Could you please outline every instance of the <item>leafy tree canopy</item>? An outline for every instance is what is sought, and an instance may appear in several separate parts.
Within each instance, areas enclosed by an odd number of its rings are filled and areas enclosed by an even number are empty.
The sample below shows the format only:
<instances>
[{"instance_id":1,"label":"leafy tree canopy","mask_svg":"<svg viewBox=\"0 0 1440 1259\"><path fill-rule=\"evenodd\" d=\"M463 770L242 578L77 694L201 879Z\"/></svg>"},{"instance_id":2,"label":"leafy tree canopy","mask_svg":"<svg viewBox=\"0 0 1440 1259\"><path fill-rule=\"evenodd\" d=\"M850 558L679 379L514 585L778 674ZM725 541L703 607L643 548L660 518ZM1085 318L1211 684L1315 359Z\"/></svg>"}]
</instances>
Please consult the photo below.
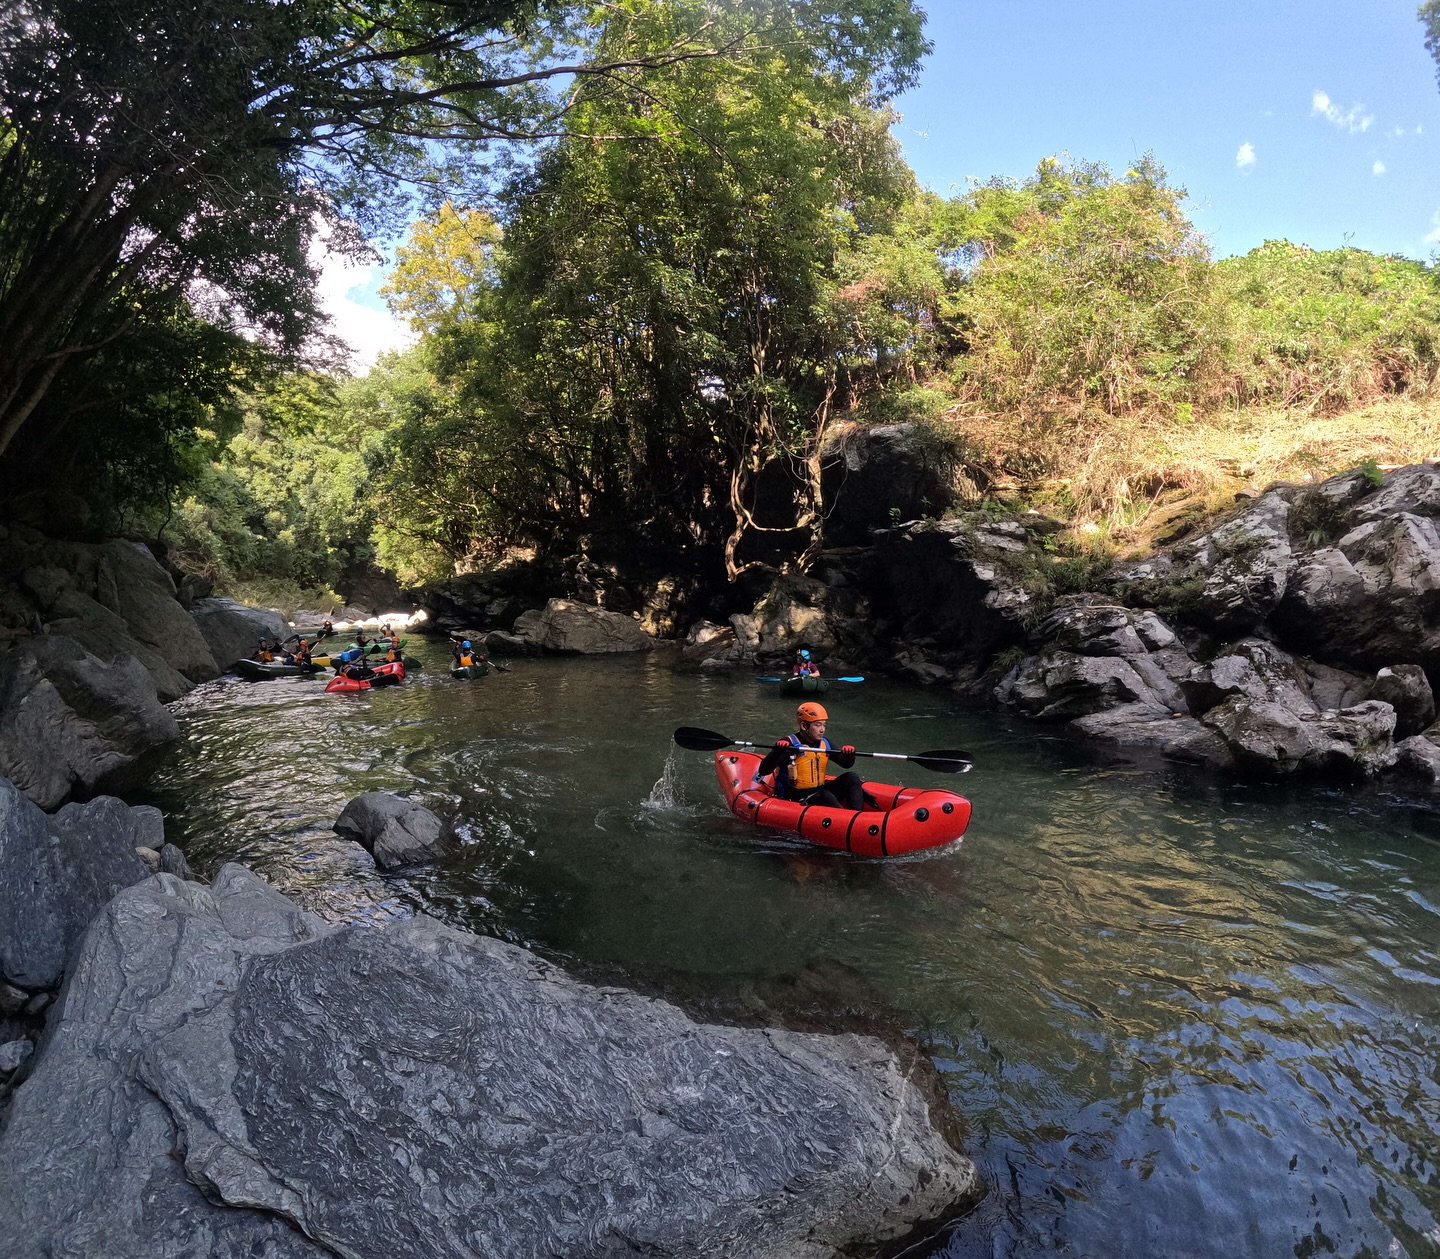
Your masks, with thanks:
<instances>
[{"instance_id":1,"label":"leafy tree canopy","mask_svg":"<svg viewBox=\"0 0 1440 1259\"><path fill-rule=\"evenodd\" d=\"M411 213L418 197L436 203L484 178L495 141L530 141L562 133L580 99L644 100L651 84L696 60L743 65L803 50L817 72L842 91L881 97L912 82L924 46L920 15L907 0L634 0L621 4L525 0L209 0L183 5L152 0L17 0L0 11L0 344L0 456L28 423L51 426L64 418L41 405L58 378L141 324L183 306L293 359L321 325L306 246L318 217L354 225L346 247L360 252L364 235L385 231ZM665 26L666 40L625 41L625 29Z\"/></svg>"}]
</instances>

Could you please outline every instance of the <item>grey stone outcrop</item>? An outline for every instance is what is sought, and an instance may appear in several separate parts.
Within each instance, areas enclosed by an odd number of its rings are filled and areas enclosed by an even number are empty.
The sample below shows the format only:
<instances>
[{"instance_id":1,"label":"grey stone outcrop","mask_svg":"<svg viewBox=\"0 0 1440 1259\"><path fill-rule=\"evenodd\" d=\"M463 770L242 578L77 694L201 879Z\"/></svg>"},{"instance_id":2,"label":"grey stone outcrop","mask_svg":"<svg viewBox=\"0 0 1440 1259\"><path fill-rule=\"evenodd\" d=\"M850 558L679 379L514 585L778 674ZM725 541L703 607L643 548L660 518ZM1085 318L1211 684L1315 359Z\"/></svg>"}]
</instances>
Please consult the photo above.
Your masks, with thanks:
<instances>
[{"instance_id":1,"label":"grey stone outcrop","mask_svg":"<svg viewBox=\"0 0 1440 1259\"><path fill-rule=\"evenodd\" d=\"M10 526L0 562L0 582L9 583L3 620L32 632L40 628L75 639L94 655L107 661L124 656L135 657L149 670L160 698L167 702L187 692L194 683L216 676L218 671L206 643L177 597L173 580L142 544L116 539L95 543L59 541L19 526Z\"/></svg>"},{"instance_id":2,"label":"grey stone outcrop","mask_svg":"<svg viewBox=\"0 0 1440 1259\"><path fill-rule=\"evenodd\" d=\"M158 701L152 676L135 658L122 657L106 662L88 654L79 642L54 633L23 639L0 657L0 774L11 780L36 803L49 809L64 800L77 785L88 789L105 774L129 762L148 749L178 736L175 717Z\"/></svg>"},{"instance_id":3,"label":"grey stone outcrop","mask_svg":"<svg viewBox=\"0 0 1440 1259\"><path fill-rule=\"evenodd\" d=\"M116 896L89 931L30 1078L17 1093L0 1144L0 1200L10 1205L0 1252L6 1259L89 1253L120 1259L167 1255L309 1259L341 1253L356 1259L529 1259L618 1255L823 1259L856 1242L892 1238L976 1195L975 1168L938 1137L921 1094L886 1047L870 1038L705 1026L659 1000L578 983L526 951L417 918L377 928L328 928L237 866L224 866L210 890L161 874Z\"/></svg>"},{"instance_id":4,"label":"grey stone outcrop","mask_svg":"<svg viewBox=\"0 0 1440 1259\"><path fill-rule=\"evenodd\" d=\"M1230 519L1203 534L1143 562L1121 565L1116 578L1145 592L1162 586L1183 591L1186 616L1228 635L1247 633L1265 622L1276 610L1285 596L1295 558L1289 534L1289 502L1283 494L1272 490L1255 500Z\"/></svg>"},{"instance_id":5,"label":"grey stone outcrop","mask_svg":"<svg viewBox=\"0 0 1440 1259\"><path fill-rule=\"evenodd\" d=\"M1273 701L1251 699L1237 695L1204 715L1203 721L1222 734L1240 766L1286 775L1301 770L1316 773L1340 771L1370 776L1393 766L1397 756L1392 741L1395 725L1395 712L1388 704L1372 700L1344 710L1302 713Z\"/></svg>"},{"instance_id":6,"label":"grey stone outcrop","mask_svg":"<svg viewBox=\"0 0 1440 1259\"><path fill-rule=\"evenodd\" d=\"M551 599L543 610L526 612L517 618L513 628L516 636L542 651L559 654L604 654L652 650L658 641L642 629L634 617L595 606L562 599Z\"/></svg>"},{"instance_id":7,"label":"grey stone outcrop","mask_svg":"<svg viewBox=\"0 0 1440 1259\"><path fill-rule=\"evenodd\" d=\"M827 541L838 546L864 544L873 530L892 527L896 521L912 522L925 517L938 518L976 491L964 478L956 452L925 425L910 423L847 427L830 440L821 451L822 489L827 509Z\"/></svg>"},{"instance_id":8,"label":"grey stone outcrop","mask_svg":"<svg viewBox=\"0 0 1440 1259\"><path fill-rule=\"evenodd\" d=\"M346 806L333 826L337 834L359 843L370 852L378 867L388 870L433 860L457 846L453 830L434 813L420 805L390 793L368 792L354 798Z\"/></svg>"},{"instance_id":9,"label":"grey stone outcrop","mask_svg":"<svg viewBox=\"0 0 1440 1259\"><path fill-rule=\"evenodd\" d=\"M1297 568L1276 623L1285 637L1313 655L1374 669L1399 662L1416 663L1434 674L1440 667L1440 520L1405 513L1361 524L1330 547L1311 552Z\"/></svg>"},{"instance_id":10,"label":"grey stone outcrop","mask_svg":"<svg viewBox=\"0 0 1440 1259\"><path fill-rule=\"evenodd\" d=\"M85 804L72 803L48 817L6 780L0 779L0 978L27 990L57 987L70 956L93 917L120 890L148 877L149 871L134 849L153 833L152 810L134 810L114 797L100 797Z\"/></svg>"},{"instance_id":11,"label":"grey stone outcrop","mask_svg":"<svg viewBox=\"0 0 1440 1259\"><path fill-rule=\"evenodd\" d=\"M1423 669L1413 664L1399 664L1379 669L1368 698L1389 703L1396 713L1396 739L1404 739L1422 732L1434 722L1436 715L1436 706L1431 686Z\"/></svg>"},{"instance_id":12,"label":"grey stone outcrop","mask_svg":"<svg viewBox=\"0 0 1440 1259\"><path fill-rule=\"evenodd\" d=\"M265 637L273 642L285 639L291 632L283 615L277 610L247 606L227 597L213 597L194 600L190 613L199 632L203 637L219 669L228 671L237 661L253 655L260 637Z\"/></svg>"}]
</instances>

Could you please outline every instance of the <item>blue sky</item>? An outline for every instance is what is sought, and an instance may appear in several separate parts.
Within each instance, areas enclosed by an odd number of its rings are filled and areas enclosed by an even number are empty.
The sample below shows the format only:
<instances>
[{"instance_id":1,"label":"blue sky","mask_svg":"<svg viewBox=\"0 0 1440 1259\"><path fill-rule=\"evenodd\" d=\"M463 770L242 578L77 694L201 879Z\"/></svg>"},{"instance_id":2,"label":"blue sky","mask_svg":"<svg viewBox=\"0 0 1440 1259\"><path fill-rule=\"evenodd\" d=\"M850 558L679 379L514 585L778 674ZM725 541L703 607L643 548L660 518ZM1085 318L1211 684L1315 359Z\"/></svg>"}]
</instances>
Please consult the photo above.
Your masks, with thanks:
<instances>
[{"instance_id":1,"label":"blue sky","mask_svg":"<svg viewBox=\"0 0 1440 1259\"><path fill-rule=\"evenodd\" d=\"M922 182L938 192L963 191L968 177L1027 176L1044 156L1066 153L1123 171L1140 153L1152 152L1191 194L1190 213L1218 256L1241 253L1273 237L1330 249L1348 243L1367 250L1426 258L1440 248L1440 88L1415 15L1418 0L1191 0L930 0L928 32L935 45L919 87L897 102L904 118L894 131ZM344 271L327 267L325 298L338 332L357 347L357 368L409 337L375 293L384 276L379 268Z\"/></svg>"},{"instance_id":2,"label":"blue sky","mask_svg":"<svg viewBox=\"0 0 1440 1259\"><path fill-rule=\"evenodd\" d=\"M1427 259L1440 245L1440 219L1440 90L1412 0L1202 0L1191 4L1152 0L930 0L928 32L935 46L920 86L897 103L905 118L895 132L922 182L937 191L963 190L967 177L1026 176L1042 157L1063 152L1122 170L1148 149L1189 192L1194 220L1219 256L1241 253L1273 237L1326 248L1344 245Z\"/></svg>"}]
</instances>

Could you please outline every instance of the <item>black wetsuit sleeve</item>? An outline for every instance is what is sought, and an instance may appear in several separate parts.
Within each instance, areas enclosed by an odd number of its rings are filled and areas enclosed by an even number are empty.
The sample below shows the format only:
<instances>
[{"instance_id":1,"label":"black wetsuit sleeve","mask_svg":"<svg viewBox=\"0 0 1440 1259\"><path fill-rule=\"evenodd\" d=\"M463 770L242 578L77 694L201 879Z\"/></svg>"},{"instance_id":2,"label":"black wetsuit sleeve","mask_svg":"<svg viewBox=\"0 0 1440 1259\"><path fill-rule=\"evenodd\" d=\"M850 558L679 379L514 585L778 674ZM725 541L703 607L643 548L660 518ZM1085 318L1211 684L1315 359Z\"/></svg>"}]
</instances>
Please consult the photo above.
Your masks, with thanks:
<instances>
[{"instance_id":1,"label":"black wetsuit sleeve","mask_svg":"<svg viewBox=\"0 0 1440 1259\"><path fill-rule=\"evenodd\" d=\"M794 753L793 749L774 748L763 758L756 772L757 776L761 777L768 776L790 760Z\"/></svg>"}]
</instances>

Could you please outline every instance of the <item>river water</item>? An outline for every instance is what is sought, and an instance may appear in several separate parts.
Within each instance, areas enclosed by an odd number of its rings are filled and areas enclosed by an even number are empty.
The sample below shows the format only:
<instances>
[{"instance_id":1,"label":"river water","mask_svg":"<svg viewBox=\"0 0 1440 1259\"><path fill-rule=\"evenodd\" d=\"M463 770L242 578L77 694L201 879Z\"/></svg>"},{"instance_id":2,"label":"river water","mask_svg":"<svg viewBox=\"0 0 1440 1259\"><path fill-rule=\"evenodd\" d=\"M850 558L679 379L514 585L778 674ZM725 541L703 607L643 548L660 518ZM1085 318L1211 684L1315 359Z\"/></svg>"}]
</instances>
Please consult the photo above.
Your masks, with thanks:
<instances>
[{"instance_id":1,"label":"river water","mask_svg":"<svg viewBox=\"0 0 1440 1259\"><path fill-rule=\"evenodd\" d=\"M169 834L203 873L234 857L330 918L385 918L422 908L448 922L524 944L579 966L678 973L718 991L809 974L808 984L846 981L893 1009L934 1060L969 1128L968 1147L991 1189L983 1204L913 1256L1410 1256L1440 1256L1440 814L1373 792L1206 782L1185 773L1131 768L933 692L877 680L831 689L831 737L875 750L969 749L976 769L958 780L901 765L905 783L959 787L975 804L964 843L914 858L868 861L811 849L747 828L722 807L708 755L671 751L669 732L682 723L765 741L789 731L792 704L752 677L675 671L662 659L516 660L510 673L467 684L448 678L443 644L418 649L435 667L394 690L330 697L311 679L206 684L175 706L184 738L142 760L114 787L165 809ZM436 868L387 877L327 829L349 797L370 788L410 793L463 818L463 852Z\"/></svg>"}]
</instances>

